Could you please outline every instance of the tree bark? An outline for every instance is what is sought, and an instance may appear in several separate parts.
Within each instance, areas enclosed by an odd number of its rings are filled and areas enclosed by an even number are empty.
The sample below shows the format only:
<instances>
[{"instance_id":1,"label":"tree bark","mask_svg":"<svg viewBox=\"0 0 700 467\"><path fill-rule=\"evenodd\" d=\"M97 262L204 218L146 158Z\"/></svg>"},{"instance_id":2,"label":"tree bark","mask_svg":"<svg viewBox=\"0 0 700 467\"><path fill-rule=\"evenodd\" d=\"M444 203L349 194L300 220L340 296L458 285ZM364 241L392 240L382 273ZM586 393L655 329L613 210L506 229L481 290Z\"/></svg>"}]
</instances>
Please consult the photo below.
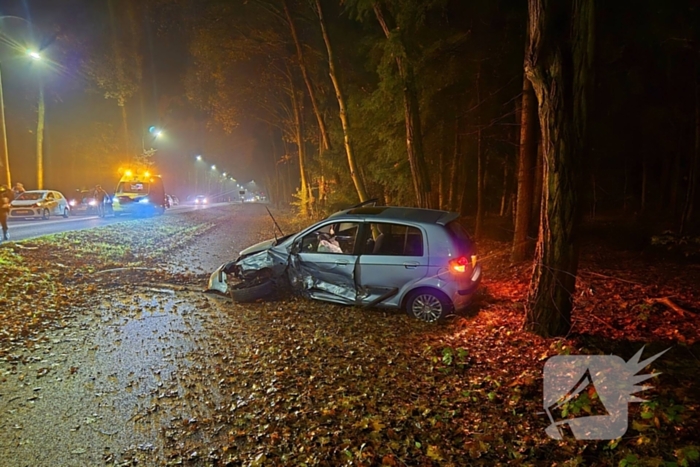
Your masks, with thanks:
<instances>
[{"instance_id":1,"label":"tree bark","mask_svg":"<svg viewBox=\"0 0 700 467\"><path fill-rule=\"evenodd\" d=\"M485 174L485 165L483 162L482 139L482 133L480 113L477 113L477 207L475 233L475 237L478 239L482 237L483 231L484 206ZM477 70L476 85L476 95L477 105L481 104L480 93L480 73L481 67L480 63Z\"/></svg>"},{"instance_id":2,"label":"tree bark","mask_svg":"<svg viewBox=\"0 0 700 467\"><path fill-rule=\"evenodd\" d=\"M409 60L405 58L407 54L406 46L399 36L399 43L403 53L394 56L403 89L404 107L406 134L407 154L413 182L417 205L418 207L431 208L430 196L431 188L430 178L424 154L418 94L415 83L414 70ZM389 28L379 4L375 2L373 6L376 17L386 37L390 39L392 33Z\"/></svg>"},{"instance_id":3,"label":"tree bark","mask_svg":"<svg viewBox=\"0 0 700 467\"><path fill-rule=\"evenodd\" d=\"M44 141L45 110L44 87L40 77L38 104L37 127L36 141L37 145L36 159L37 165L37 189L44 189L44 157L43 153Z\"/></svg>"},{"instance_id":4,"label":"tree bark","mask_svg":"<svg viewBox=\"0 0 700 467\"><path fill-rule=\"evenodd\" d=\"M295 46L297 58L302 75L309 94L313 110L316 117L321 135L321 143L324 150L330 149L330 142L326 125L319 107L314 89L310 78L309 78L302 49L294 22L290 13L287 0L282 0L285 14Z\"/></svg>"},{"instance_id":5,"label":"tree bark","mask_svg":"<svg viewBox=\"0 0 700 467\"><path fill-rule=\"evenodd\" d=\"M571 328L571 314L578 262L578 242L576 236L578 224L578 202L576 173L587 147L586 135L587 105L593 48L594 0L529 0L529 46L526 55L525 69L537 96L539 105L539 117L543 141L545 191L533 278L530 285L524 328L544 337L567 335Z\"/></svg>"},{"instance_id":6,"label":"tree bark","mask_svg":"<svg viewBox=\"0 0 700 467\"><path fill-rule=\"evenodd\" d=\"M451 166L448 199L449 210L458 211L456 195L459 162L459 147L460 143L459 134L459 117L455 117L454 144L454 149L452 157Z\"/></svg>"},{"instance_id":7,"label":"tree bark","mask_svg":"<svg viewBox=\"0 0 700 467\"><path fill-rule=\"evenodd\" d=\"M298 152L298 156L300 176L300 215L308 217L310 213L309 204L310 201L305 163L305 147L303 125L303 118L301 110L301 106L294 85L290 81L290 87L293 111L294 115L294 131Z\"/></svg>"},{"instance_id":8,"label":"tree bark","mask_svg":"<svg viewBox=\"0 0 700 467\"><path fill-rule=\"evenodd\" d=\"M339 115L344 136L344 144L351 178L354 184L359 198L361 202L368 200L367 191L364 182L359 172L354 152L350 133L351 131L345 103L345 99L343 94L335 67L335 59L329 36L327 32L320 0L316 0L316 6L322 34L327 51L330 76L336 95L339 107Z\"/></svg>"},{"instance_id":9,"label":"tree bark","mask_svg":"<svg viewBox=\"0 0 700 467\"><path fill-rule=\"evenodd\" d=\"M691 154L691 161L688 176L688 183L686 193L686 197L680 223L679 233L683 234L691 220L693 213L695 196L696 196L698 173L700 162L700 89L699 70L697 53L695 53L694 82L695 116L695 141L693 154Z\"/></svg>"},{"instance_id":10,"label":"tree bark","mask_svg":"<svg viewBox=\"0 0 700 467\"><path fill-rule=\"evenodd\" d=\"M533 238L537 238L539 230L541 209L543 202L542 198L543 194L543 184L544 162L542 145L541 132L539 128L539 119L537 119L537 135L538 137L536 155L535 176L533 191L533 197L532 210L529 231L529 235Z\"/></svg>"},{"instance_id":11,"label":"tree bark","mask_svg":"<svg viewBox=\"0 0 700 467\"><path fill-rule=\"evenodd\" d=\"M515 225L511 256L511 262L520 262L525 260L528 254L529 246L528 235L530 231L530 227L535 190L534 190L537 166L538 141L537 102L532 84L528 78L524 76L523 85L520 137L518 164L518 175L517 200L515 216Z\"/></svg>"}]
</instances>

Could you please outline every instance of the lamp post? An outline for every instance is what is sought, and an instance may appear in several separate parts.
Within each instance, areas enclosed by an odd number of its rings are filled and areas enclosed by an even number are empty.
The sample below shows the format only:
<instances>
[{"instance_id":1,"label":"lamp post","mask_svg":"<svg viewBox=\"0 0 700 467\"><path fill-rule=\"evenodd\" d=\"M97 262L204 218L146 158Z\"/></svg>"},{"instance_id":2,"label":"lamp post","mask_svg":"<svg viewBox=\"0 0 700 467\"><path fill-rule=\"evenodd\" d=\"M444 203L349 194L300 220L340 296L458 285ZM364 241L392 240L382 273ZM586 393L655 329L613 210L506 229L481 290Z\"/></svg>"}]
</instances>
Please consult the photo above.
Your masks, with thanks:
<instances>
[{"instance_id":1,"label":"lamp post","mask_svg":"<svg viewBox=\"0 0 700 467\"><path fill-rule=\"evenodd\" d=\"M7 140L7 133L4 106L3 88L1 72L0 70L0 136L2 141L0 141L0 151L2 151L0 163L5 170L5 180L8 188L11 188L11 174L9 160L9 154ZM30 22L24 18L18 16L5 15L0 16L0 20L7 19L19 19L32 26ZM28 52L29 56L35 59L40 59L41 57L38 52L32 52ZM43 87L41 90L41 97L40 106L43 101Z\"/></svg>"},{"instance_id":2,"label":"lamp post","mask_svg":"<svg viewBox=\"0 0 700 467\"><path fill-rule=\"evenodd\" d=\"M198 155L194 158L196 159L195 168L195 196L199 194L199 189L198 187L199 185L198 181L199 167L202 164L197 164L202 161L202 155Z\"/></svg>"},{"instance_id":3,"label":"lamp post","mask_svg":"<svg viewBox=\"0 0 700 467\"><path fill-rule=\"evenodd\" d=\"M5 178L8 189L12 187L11 180L11 174L10 170L8 149L7 140L4 106L4 102L2 88L2 82L1 71L0 74L0 133L2 137L2 141L0 147L2 150L2 164L5 169Z\"/></svg>"}]
</instances>

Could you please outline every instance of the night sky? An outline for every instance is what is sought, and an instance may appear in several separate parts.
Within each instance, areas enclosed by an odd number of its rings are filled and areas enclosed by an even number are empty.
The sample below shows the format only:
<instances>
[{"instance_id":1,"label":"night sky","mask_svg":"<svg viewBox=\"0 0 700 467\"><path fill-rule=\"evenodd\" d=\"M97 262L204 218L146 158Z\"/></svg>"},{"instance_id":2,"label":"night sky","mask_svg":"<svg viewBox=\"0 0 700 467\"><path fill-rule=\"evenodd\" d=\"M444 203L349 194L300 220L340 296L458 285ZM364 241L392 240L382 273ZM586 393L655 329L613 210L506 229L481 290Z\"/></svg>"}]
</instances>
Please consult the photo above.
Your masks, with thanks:
<instances>
[{"instance_id":1,"label":"night sky","mask_svg":"<svg viewBox=\"0 0 700 467\"><path fill-rule=\"evenodd\" d=\"M66 193L79 187L100 184L112 190L118 181L119 169L128 166L130 154L125 154L121 110L114 99L106 99L81 68L86 49L94 42L108 40L113 27L125 28L123 17L111 18L107 0L3 0L0 4L0 16L19 16L30 19L33 27L21 20L9 17L0 19L0 28L6 40L0 47L0 60L4 93L8 146L13 183L22 181L27 189L36 188L36 134L39 79L45 83L46 107L44 159L45 163L45 188L56 189ZM200 187L207 182L204 162L195 163L195 156L201 154L208 165L215 164L220 172L227 171L243 183L260 175L252 164L255 142L247 137L244 124L229 135L216 126L208 125L205 116L188 104L183 84L187 55L186 44L176 32L157 34L153 23L144 17L137 17L135 26L140 31L138 49L142 59L142 81L137 92L126 104L129 131L132 145L151 145L157 149L155 162L165 181L167 190L180 196L193 195L194 177L198 173ZM43 60L38 62L28 58L21 48L41 49ZM164 136L154 141L147 131L151 125L163 130ZM105 141L99 128L110 128L111 141Z\"/></svg>"}]
</instances>

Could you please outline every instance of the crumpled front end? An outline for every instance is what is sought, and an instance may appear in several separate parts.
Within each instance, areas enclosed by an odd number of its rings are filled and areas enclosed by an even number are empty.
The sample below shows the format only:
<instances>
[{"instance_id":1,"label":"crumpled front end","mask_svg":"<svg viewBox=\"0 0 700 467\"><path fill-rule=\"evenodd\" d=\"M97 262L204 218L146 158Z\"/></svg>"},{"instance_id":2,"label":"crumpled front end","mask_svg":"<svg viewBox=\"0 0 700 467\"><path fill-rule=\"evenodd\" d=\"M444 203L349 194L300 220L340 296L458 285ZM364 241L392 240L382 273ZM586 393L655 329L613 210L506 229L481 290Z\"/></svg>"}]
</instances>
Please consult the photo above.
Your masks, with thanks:
<instances>
[{"instance_id":1,"label":"crumpled front end","mask_svg":"<svg viewBox=\"0 0 700 467\"><path fill-rule=\"evenodd\" d=\"M272 279L281 277L286 269L289 255L285 250L268 249L239 259L222 265L211 274L206 292L213 292L228 295L230 288L228 281L228 275L232 275L241 281L252 281L263 277Z\"/></svg>"}]
</instances>

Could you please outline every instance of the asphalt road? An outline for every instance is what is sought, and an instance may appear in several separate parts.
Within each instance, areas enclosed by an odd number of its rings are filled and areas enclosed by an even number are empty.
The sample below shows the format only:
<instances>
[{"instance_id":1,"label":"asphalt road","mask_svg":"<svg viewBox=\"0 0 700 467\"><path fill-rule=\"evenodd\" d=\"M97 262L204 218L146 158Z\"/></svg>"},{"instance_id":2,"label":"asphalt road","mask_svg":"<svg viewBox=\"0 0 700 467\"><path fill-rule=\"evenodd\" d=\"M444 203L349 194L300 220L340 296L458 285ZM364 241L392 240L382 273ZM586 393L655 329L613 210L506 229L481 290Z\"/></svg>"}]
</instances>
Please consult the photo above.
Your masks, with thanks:
<instances>
[{"instance_id":1,"label":"asphalt road","mask_svg":"<svg viewBox=\"0 0 700 467\"><path fill-rule=\"evenodd\" d=\"M10 240L15 241L29 239L62 232L82 230L91 228L104 226L133 219L133 216L119 216L121 217L109 216L103 219L96 216L90 216L80 215L70 217L66 219L61 217L53 217L48 220L36 219L27 219L19 220L11 219L8 221ZM215 205L208 206L178 205L166 211L165 215L169 216L182 214L188 212L201 209L207 209Z\"/></svg>"}]
</instances>

